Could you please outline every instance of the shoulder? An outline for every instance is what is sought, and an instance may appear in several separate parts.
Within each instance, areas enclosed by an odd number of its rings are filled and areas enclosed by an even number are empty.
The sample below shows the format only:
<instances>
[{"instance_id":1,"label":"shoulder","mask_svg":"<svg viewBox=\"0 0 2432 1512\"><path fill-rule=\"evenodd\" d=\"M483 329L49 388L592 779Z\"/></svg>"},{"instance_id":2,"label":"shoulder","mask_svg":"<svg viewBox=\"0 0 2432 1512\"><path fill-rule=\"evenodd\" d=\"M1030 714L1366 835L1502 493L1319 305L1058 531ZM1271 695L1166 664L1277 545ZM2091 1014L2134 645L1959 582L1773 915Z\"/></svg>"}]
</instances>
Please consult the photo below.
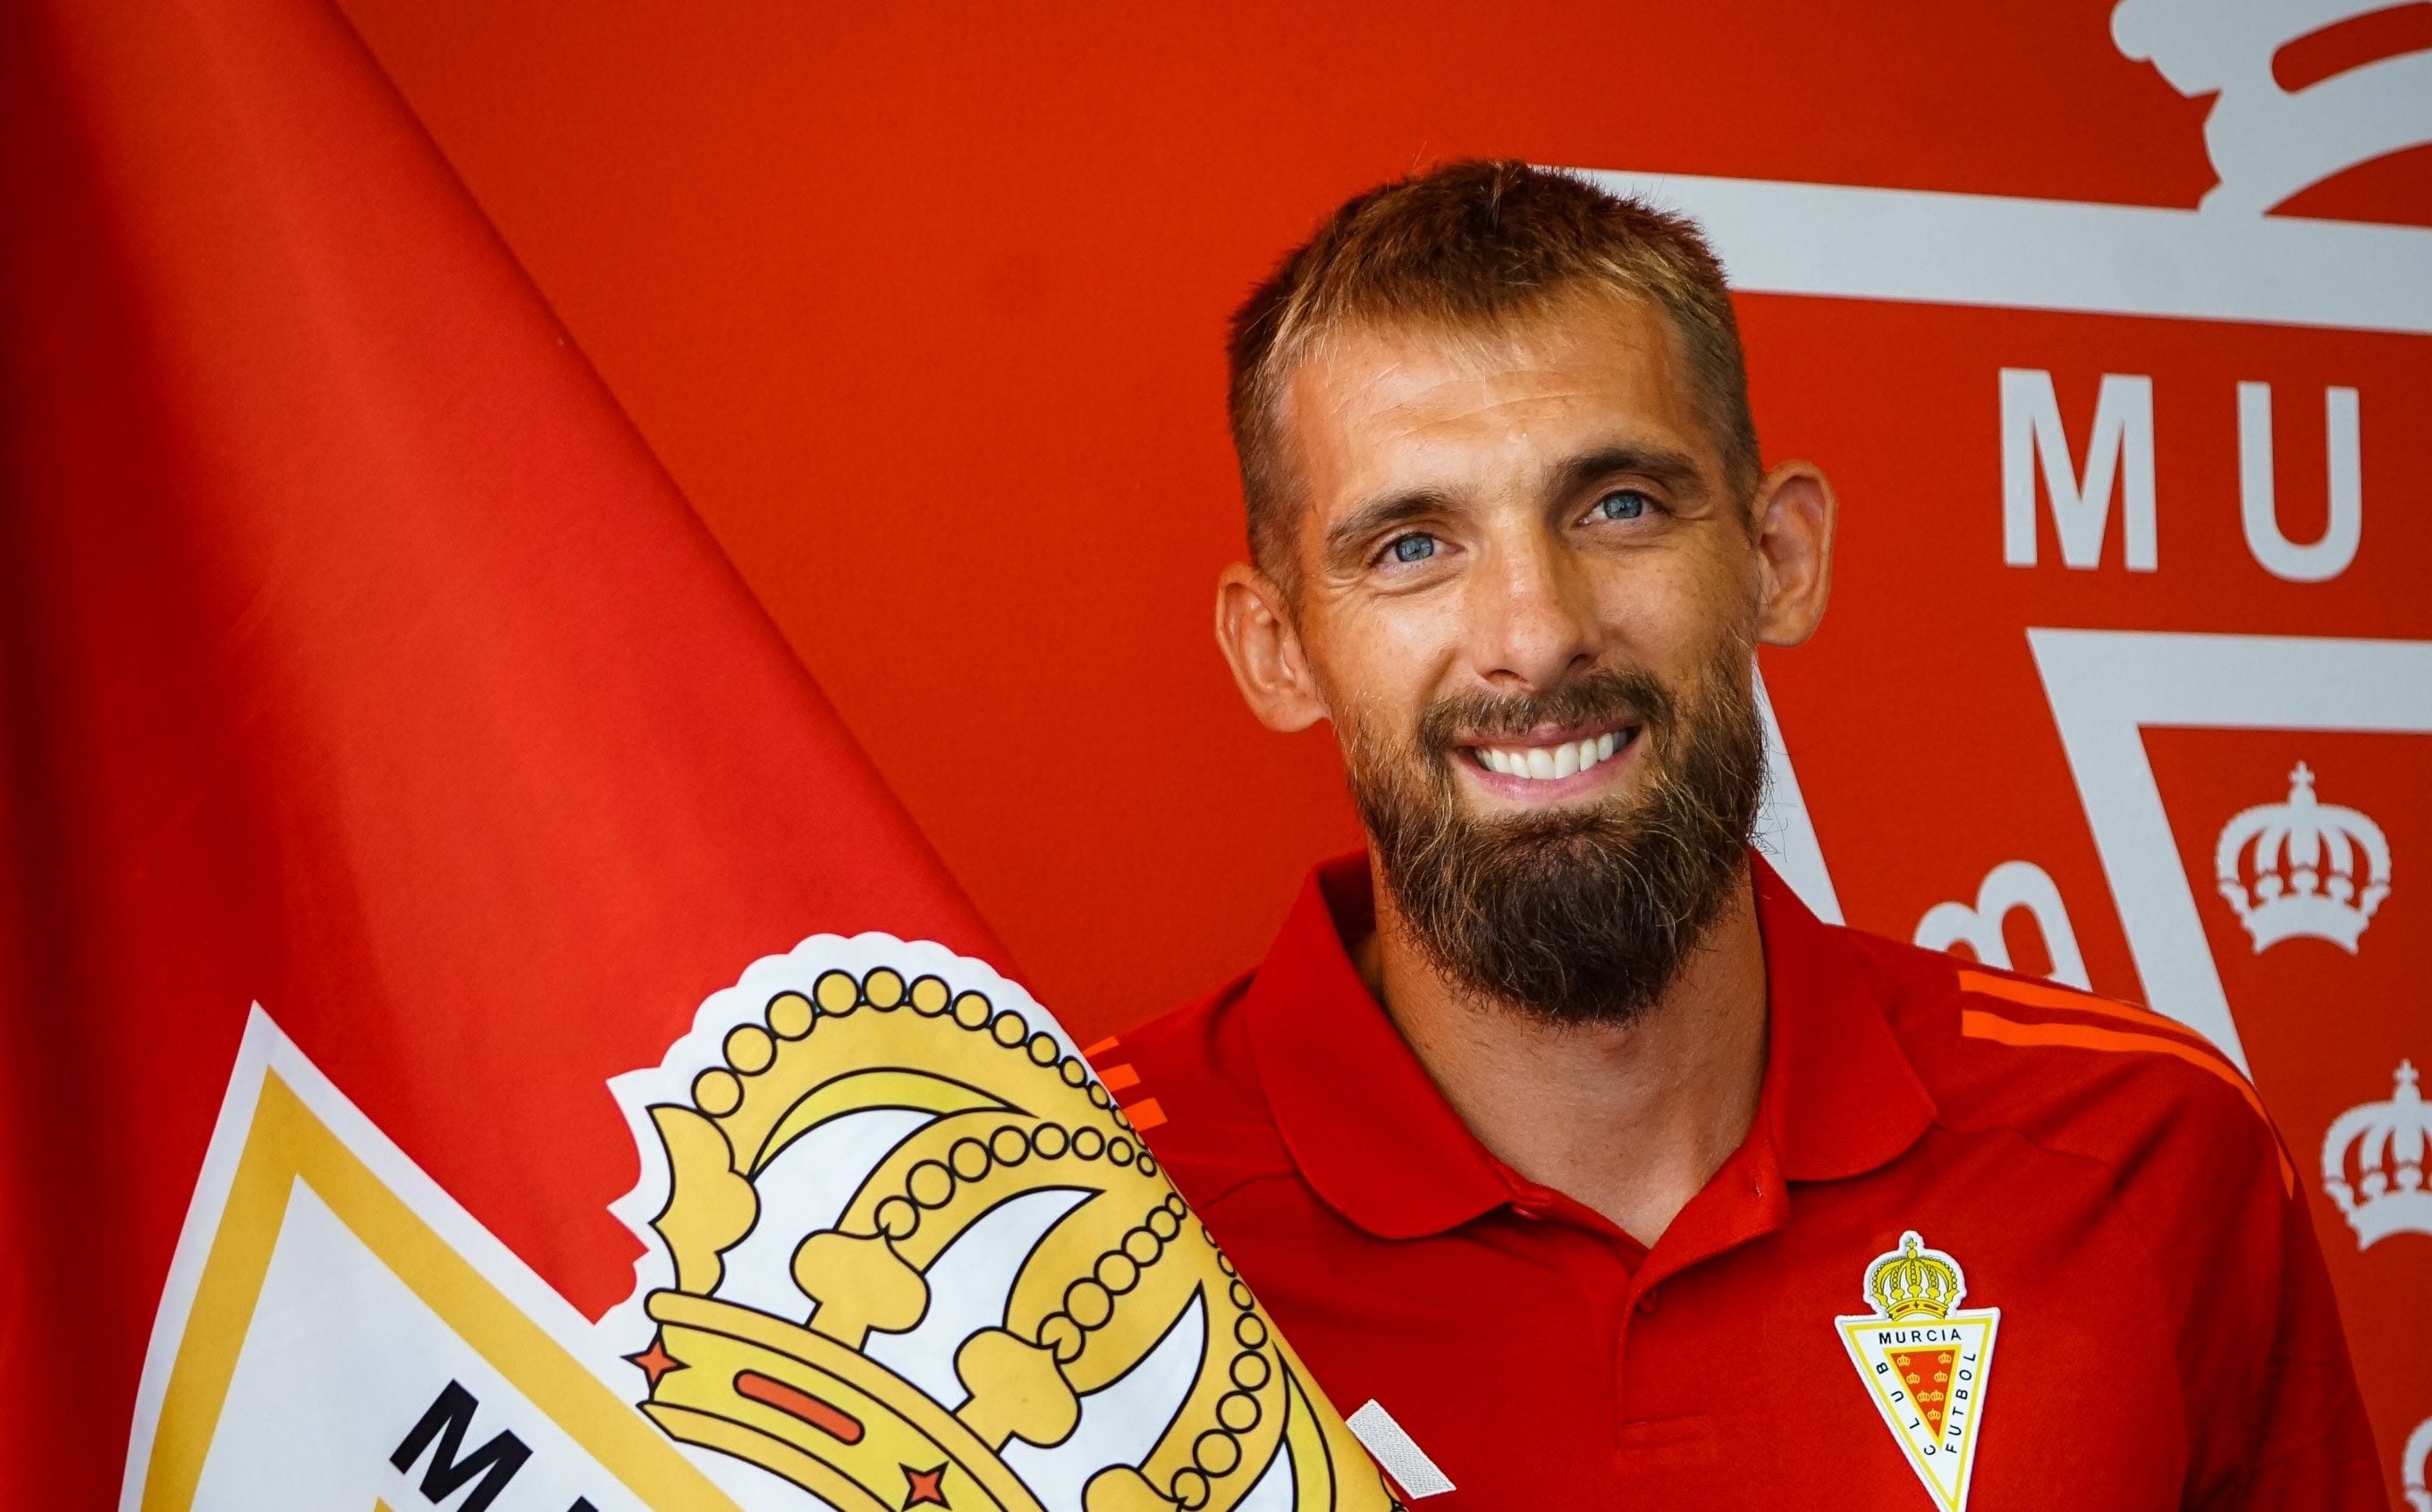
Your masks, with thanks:
<instances>
[{"instance_id":1,"label":"shoulder","mask_svg":"<svg viewBox=\"0 0 2432 1512\"><path fill-rule=\"evenodd\" d=\"M1252 977L1245 974L1214 992L1089 1047L1090 1060L1186 1198L1203 1212L1257 1179L1290 1172L1292 1164L1270 1115L1246 1031L1244 994Z\"/></svg>"},{"instance_id":2,"label":"shoulder","mask_svg":"<svg viewBox=\"0 0 2432 1512\"><path fill-rule=\"evenodd\" d=\"M2046 1149L2096 1162L2118 1172L2125 1190L2143 1173L2176 1180L2251 1176L2269 1169L2275 1190L2288 1191L2295 1177L2260 1099L2240 1068L2202 1034L2140 1006L1847 929L1840 934L1885 989L1886 1014L1939 1110L1937 1122L1956 1131L2005 1129Z\"/></svg>"}]
</instances>

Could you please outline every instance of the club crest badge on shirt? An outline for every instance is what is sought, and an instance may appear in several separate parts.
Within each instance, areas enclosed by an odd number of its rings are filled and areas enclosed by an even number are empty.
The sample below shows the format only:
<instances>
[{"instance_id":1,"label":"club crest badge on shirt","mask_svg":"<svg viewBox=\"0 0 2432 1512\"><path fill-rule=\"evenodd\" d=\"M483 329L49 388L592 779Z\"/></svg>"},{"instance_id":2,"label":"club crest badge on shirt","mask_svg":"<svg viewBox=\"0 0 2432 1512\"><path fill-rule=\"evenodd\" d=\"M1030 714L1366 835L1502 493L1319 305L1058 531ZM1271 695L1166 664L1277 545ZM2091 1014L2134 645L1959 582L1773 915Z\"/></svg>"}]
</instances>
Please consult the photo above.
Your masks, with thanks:
<instances>
[{"instance_id":1,"label":"club crest badge on shirt","mask_svg":"<svg viewBox=\"0 0 2432 1512\"><path fill-rule=\"evenodd\" d=\"M2001 1312L1997 1309L1961 1310L1967 1288L1963 1270L1951 1255L1925 1248L1918 1232L1904 1232L1898 1248L1876 1258L1865 1272L1864 1294L1873 1312L1834 1318L1865 1386L1910 1463L1942 1512L1965 1512Z\"/></svg>"}]
</instances>

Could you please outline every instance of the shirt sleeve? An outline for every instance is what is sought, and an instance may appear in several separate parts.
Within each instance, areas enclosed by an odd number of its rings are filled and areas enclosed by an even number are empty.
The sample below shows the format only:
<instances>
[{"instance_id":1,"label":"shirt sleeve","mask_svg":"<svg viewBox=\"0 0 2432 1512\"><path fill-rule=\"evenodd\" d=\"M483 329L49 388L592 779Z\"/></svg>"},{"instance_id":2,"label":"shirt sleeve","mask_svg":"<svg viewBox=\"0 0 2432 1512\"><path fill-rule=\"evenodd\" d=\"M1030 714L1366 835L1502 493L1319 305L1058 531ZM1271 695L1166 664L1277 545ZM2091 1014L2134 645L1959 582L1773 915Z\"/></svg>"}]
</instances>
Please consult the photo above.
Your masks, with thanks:
<instances>
[{"instance_id":1,"label":"shirt sleeve","mask_svg":"<svg viewBox=\"0 0 2432 1512\"><path fill-rule=\"evenodd\" d=\"M2233 1088L2220 1083L2198 1091L2171 1134L2182 1159L2163 1162L2185 1185L2167 1204L2181 1232L2154 1237L2179 1264L2179 1348L2190 1454L2184 1505L2204 1512L2388 1512L2386 1487L2322 1256L2305 1200L2276 1133Z\"/></svg>"}]
</instances>

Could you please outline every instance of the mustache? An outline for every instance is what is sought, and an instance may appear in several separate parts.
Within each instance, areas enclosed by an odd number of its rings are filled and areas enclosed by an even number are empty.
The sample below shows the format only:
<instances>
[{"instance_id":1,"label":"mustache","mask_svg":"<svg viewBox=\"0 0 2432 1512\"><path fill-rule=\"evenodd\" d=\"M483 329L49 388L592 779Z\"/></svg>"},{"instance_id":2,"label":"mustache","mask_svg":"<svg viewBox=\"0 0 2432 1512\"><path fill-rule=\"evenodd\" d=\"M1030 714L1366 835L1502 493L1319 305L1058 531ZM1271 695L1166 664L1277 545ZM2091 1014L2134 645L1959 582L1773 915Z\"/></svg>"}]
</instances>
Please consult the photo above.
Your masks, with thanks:
<instances>
[{"instance_id":1,"label":"mustache","mask_svg":"<svg viewBox=\"0 0 2432 1512\"><path fill-rule=\"evenodd\" d=\"M1542 694L1452 694L1431 703L1418 722L1417 744L1428 756L1443 756L1465 739L1498 737L1524 737L1535 729L1592 723L1636 725L1652 734L1670 730L1678 715L1675 696L1653 675L1635 669L1603 668L1586 671Z\"/></svg>"}]
</instances>

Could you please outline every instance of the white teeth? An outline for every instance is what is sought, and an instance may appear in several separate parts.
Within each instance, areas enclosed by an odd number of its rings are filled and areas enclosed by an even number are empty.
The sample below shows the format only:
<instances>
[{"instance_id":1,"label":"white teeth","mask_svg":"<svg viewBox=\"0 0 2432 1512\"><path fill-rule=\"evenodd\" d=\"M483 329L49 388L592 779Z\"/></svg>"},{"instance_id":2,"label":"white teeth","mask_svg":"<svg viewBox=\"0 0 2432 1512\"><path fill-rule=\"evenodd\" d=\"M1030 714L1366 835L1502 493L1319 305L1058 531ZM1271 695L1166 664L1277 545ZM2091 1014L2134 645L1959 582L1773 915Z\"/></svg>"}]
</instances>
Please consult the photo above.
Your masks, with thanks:
<instances>
[{"instance_id":1,"label":"white teeth","mask_svg":"<svg viewBox=\"0 0 2432 1512\"><path fill-rule=\"evenodd\" d=\"M1558 780L1590 769L1612 757L1624 741L1619 734L1612 732L1552 747L1498 748L1484 745L1474 749L1479 764L1494 772L1533 780Z\"/></svg>"}]
</instances>

